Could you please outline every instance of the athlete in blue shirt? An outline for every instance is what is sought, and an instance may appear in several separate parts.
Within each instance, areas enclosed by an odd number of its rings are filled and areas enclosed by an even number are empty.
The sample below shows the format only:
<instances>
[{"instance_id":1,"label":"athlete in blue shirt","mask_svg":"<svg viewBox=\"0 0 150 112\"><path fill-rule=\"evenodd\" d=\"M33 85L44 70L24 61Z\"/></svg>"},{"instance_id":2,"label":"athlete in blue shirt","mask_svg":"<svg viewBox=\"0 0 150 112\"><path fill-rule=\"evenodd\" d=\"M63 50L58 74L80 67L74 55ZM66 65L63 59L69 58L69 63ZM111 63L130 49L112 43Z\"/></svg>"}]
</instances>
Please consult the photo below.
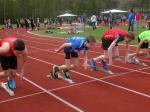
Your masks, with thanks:
<instances>
[{"instance_id":1,"label":"athlete in blue shirt","mask_svg":"<svg viewBox=\"0 0 150 112\"><path fill-rule=\"evenodd\" d=\"M88 36L87 38L81 37L73 37L65 41L65 43L61 45L58 49L55 49L55 53L57 53L61 51L63 49L64 49L65 57L65 65L60 66L54 65L53 68L53 72L52 74L54 78L58 78L58 73L61 69L63 73L66 78L70 78L69 71L71 69L78 66L78 52L83 51L84 51L84 66L86 69L88 65L87 64L87 52L90 47L95 44L96 41L94 37L92 36Z\"/></svg>"}]
</instances>

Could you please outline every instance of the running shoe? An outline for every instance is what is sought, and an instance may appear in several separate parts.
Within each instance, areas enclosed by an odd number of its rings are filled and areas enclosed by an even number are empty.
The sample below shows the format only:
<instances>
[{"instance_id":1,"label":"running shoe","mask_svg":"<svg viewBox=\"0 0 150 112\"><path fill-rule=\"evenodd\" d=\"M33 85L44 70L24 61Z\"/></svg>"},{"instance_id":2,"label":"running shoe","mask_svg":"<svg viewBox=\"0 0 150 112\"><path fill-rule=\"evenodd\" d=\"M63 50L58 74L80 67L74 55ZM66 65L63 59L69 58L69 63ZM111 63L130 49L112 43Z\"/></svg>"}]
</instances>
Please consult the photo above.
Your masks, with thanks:
<instances>
[{"instance_id":1,"label":"running shoe","mask_svg":"<svg viewBox=\"0 0 150 112\"><path fill-rule=\"evenodd\" d=\"M52 74L53 78L58 78L59 67L56 65L53 66L53 70Z\"/></svg>"},{"instance_id":2,"label":"running shoe","mask_svg":"<svg viewBox=\"0 0 150 112\"><path fill-rule=\"evenodd\" d=\"M71 79L70 75L69 70L64 70L62 71L65 78Z\"/></svg>"},{"instance_id":3,"label":"running shoe","mask_svg":"<svg viewBox=\"0 0 150 112\"><path fill-rule=\"evenodd\" d=\"M108 70L109 68L108 64L103 60L100 60L100 62L102 65L103 69Z\"/></svg>"},{"instance_id":4,"label":"running shoe","mask_svg":"<svg viewBox=\"0 0 150 112\"><path fill-rule=\"evenodd\" d=\"M92 70L96 70L96 63L92 58L90 61L90 67Z\"/></svg>"},{"instance_id":5,"label":"running shoe","mask_svg":"<svg viewBox=\"0 0 150 112\"><path fill-rule=\"evenodd\" d=\"M8 87L11 89L15 89L16 87L15 83L13 79L8 79Z\"/></svg>"},{"instance_id":6,"label":"running shoe","mask_svg":"<svg viewBox=\"0 0 150 112\"><path fill-rule=\"evenodd\" d=\"M9 88L7 84L2 83L1 86L10 96L15 96L14 92Z\"/></svg>"}]
</instances>

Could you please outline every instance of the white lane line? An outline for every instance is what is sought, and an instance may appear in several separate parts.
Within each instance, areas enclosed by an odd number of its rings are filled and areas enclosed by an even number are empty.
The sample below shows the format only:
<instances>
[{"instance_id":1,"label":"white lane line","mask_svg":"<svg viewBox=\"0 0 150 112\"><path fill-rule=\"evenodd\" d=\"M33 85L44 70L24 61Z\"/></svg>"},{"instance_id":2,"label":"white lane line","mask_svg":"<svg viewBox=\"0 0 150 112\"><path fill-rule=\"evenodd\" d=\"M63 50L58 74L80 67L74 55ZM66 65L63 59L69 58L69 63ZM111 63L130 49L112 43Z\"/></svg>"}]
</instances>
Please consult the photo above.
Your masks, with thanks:
<instances>
[{"instance_id":1,"label":"white lane line","mask_svg":"<svg viewBox=\"0 0 150 112\"><path fill-rule=\"evenodd\" d=\"M23 39L23 40L28 42L37 43L43 45L48 45L56 47L60 46L59 45L49 44L51 43L47 43L43 42L45 43L41 42L33 41L32 39L32 41L27 39ZM101 52L94 51L90 50L89 52L97 54L101 54ZM120 49L118 50L123 50L124 52L124 49ZM139 60L145 61L147 60L143 60L141 59ZM129 50L132 51L134 50ZM31 38L31 37L30 36L30 38Z\"/></svg>"},{"instance_id":2,"label":"white lane line","mask_svg":"<svg viewBox=\"0 0 150 112\"><path fill-rule=\"evenodd\" d=\"M136 91L132 89L127 88L116 84L105 81L104 81L101 79L100 79L90 76L87 75L76 71L74 70L69 70L72 72L78 74L87 78L89 78L100 82L105 83L105 84L110 85L114 87L122 89L132 93L139 94L137 95L143 96L149 98L150 98L150 95L145 94L141 92ZM55 64L39 59L34 57L28 56L31 58L40 62L42 62L50 65L54 65Z\"/></svg>"},{"instance_id":3,"label":"white lane line","mask_svg":"<svg viewBox=\"0 0 150 112\"><path fill-rule=\"evenodd\" d=\"M60 87L48 90L48 91L52 91L51 92L63 89L76 86L89 83L96 81L97 80L88 80L90 81L85 81L80 83L76 83L71 85ZM46 92L36 92L38 93L34 93L32 94L26 95L19 97L13 98L6 100L0 101L0 104L7 102L16 100L28 97L41 94ZM116 75L108 76L100 78L98 79L106 79L115 77L123 75L134 72L135 71L131 71L129 72L121 73ZM31 59L32 59L32 58L31 57ZM34 60L34 59L33 58L33 60Z\"/></svg>"},{"instance_id":4,"label":"white lane line","mask_svg":"<svg viewBox=\"0 0 150 112\"><path fill-rule=\"evenodd\" d=\"M38 92L36 93L30 94L18 97L9 99L7 100L0 101L0 104L12 101L24 98L33 96L38 95L46 92Z\"/></svg>"},{"instance_id":5,"label":"white lane line","mask_svg":"<svg viewBox=\"0 0 150 112\"><path fill-rule=\"evenodd\" d=\"M46 42L42 43L44 42L39 42L34 40L33 42L33 40L23 39L25 41L39 44L43 45L47 45L57 47L59 47L59 45L53 44L51 44L52 42L47 43L49 42ZM88 52L92 52L97 54L101 54L100 51L98 52L91 50ZM123 49L118 49L121 50L125 50ZM62 41L61 45L63 43ZM100 47L99 46L99 48L100 48Z\"/></svg>"},{"instance_id":6,"label":"white lane line","mask_svg":"<svg viewBox=\"0 0 150 112\"><path fill-rule=\"evenodd\" d=\"M42 41L44 39L40 37L45 37L54 38L56 40L54 41L60 42L61 42L61 40L64 40L69 38L56 37L52 36L48 36L36 34L29 31L27 33L37 36L41 36L39 37ZM99 41L97 42L96 43L96 47L100 48L99 47L99 44L102 42ZM37 38L35 37L31 37L23 34L23 36L31 38ZM136 47L137 47L137 45L131 45L129 46ZM118 45L124 46L124 44L120 44ZM130 50L133 51L135 50ZM21 33L21 35L22 35L22 34ZM60 41L59 41L59 40L60 40Z\"/></svg>"},{"instance_id":7,"label":"white lane line","mask_svg":"<svg viewBox=\"0 0 150 112\"><path fill-rule=\"evenodd\" d=\"M127 70L131 70L142 73L147 73L145 72L144 72L137 70L124 67L115 65L110 65L117 68L121 68ZM36 49L47 52L54 53L54 51L52 51L44 49L39 48L35 47L29 46L28 47ZM62 53L57 53L57 54L61 55L65 55ZM150 67L144 67L146 68L150 68ZM79 58L82 59L84 58Z\"/></svg>"},{"instance_id":8,"label":"white lane line","mask_svg":"<svg viewBox=\"0 0 150 112\"><path fill-rule=\"evenodd\" d=\"M23 77L24 80L38 88L44 92L48 94L58 100L67 105L78 112L85 112L74 105L67 101L58 96L47 90L42 87L34 82L25 77ZM17 75L19 76L18 72Z\"/></svg>"},{"instance_id":9,"label":"white lane line","mask_svg":"<svg viewBox=\"0 0 150 112\"><path fill-rule=\"evenodd\" d=\"M117 76L119 76L119 73L118 75L108 76L109 77L99 78L101 79L105 79ZM145 69L147 68L141 68L143 69L138 69L140 70ZM133 70L134 71L129 71L132 72L136 71L138 70ZM146 72L143 73L148 74ZM126 74L126 73L127 72L123 73ZM133 69L129 69L131 70ZM128 71L127 73L129 73ZM64 86L63 88L65 88ZM41 48L41 50L42 50L42 49ZM46 51L47 51L47 50L46 49ZM120 73L120 75L121 75L121 74ZM95 80L94 79L94 81L95 81ZM86 83L86 82L85 81L85 83ZM75 85L76 85L76 84L75 83ZM38 94L38 93L37 92L37 94ZM28 96L28 95L27 94L27 96ZM8 101L9 101L9 100L8 99ZM5 101L4 100L4 102L5 102Z\"/></svg>"},{"instance_id":10,"label":"white lane line","mask_svg":"<svg viewBox=\"0 0 150 112\"><path fill-rule=\"evenodd\" d=\"M49 91L53 92L59 90L65 89L71 87L77 86L89 83L97 81L95 80L91 79L93 80L85 81L80 83L76 83L71 85L60 87L48 90ZM19 97L13 98L6 100L0 101L0 104L12 101L24 98L33 96L41 94L44 94L46 92L38 92L36 93L30 94ZM115 75L108 76L100 78L98 78L102 80L103 79L107 79L120 76L130 73L135 72L133 71L128 71L130 72L126 72ZM146 68L141 68L143 69L138 69L141 70Z\"/></svg>"},{"instance_id":11,"label":"white lane line","mask_svg":"<svg viewBox=\"0 0 150 112\"><path fill-rule=\"evenodd\" d=\"M57 39L62 40L64 40L68 38L57 37L53 36L49 36L37 34L33 33L29 31L27 31L27 33L38 36L41 36L38 38L45 37ZM27 36L27 35L23 35L26 36ZM21 35L22 35L22 34L21 33ZM29 37L30 36L28 36L28 37ZM35 36L35 38L36 38L36 37Z\"/></svg>"},{"instance_id":12,"label":"white lane line","mask_svg":"<svg viewBox=\"0 0 150 112\"><path fill-rule=\"evenodd\" d=\"M51 36L49 36L50 38L54 38L55 40L52 41L63 42L62 39L64 40L66 40L67 38L60 38L60 37L58 37L56 38L56 37L51 37ZM33 37L33 36L27 36L28 35L20 34L21 35L25 36L25 37L34 38L37 39L36 37ZM46 45L50 45L50 44L47 43L41 43L42 42L32 41L36 43L39 43L39 44L46 44ZM27 32L30 34L30 33L34 35L38 35L38 34L36 34L29 31ZM100 52L92 51L91 49L90 52L96 53L99 54ZM137 47L137 45L129 45L133 47ZM96 47L98 47L99 43L98 41ZM40 39L43 40L43 38L39 37L38 39ZM124 44L118 44L122 46L124 46ZM39 35L43 37L45 37L43 35ZM51 46L56 46L56 45L51 45ZM119 50L124 50L124 49L119 49ZM30 40L26 40L31 42ZM134 51L134 50L130 50L130 51ZM143 61L147 61L147 60L143 60ZM48 40L50 40L49 38ZM59 39L60 41L58 41ZM140 59L141 61L142 59ZM19 33L18 33L19 34ZM45 40L45 39L44 39Z\"/></svg>"}]
</instances>

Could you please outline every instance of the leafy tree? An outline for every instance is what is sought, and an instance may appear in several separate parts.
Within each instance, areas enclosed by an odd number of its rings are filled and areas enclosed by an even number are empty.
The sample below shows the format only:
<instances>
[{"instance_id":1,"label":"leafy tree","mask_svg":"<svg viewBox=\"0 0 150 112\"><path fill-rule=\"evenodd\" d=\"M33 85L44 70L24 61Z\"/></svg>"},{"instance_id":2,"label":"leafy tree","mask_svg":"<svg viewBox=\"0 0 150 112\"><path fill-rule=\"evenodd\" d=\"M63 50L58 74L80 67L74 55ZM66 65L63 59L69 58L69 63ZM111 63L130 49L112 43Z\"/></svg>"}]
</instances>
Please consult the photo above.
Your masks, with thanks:
<instances>
[{"instance_id":1,"label":"leafy tree","mask_svg":"<svg viewBox=\"0 0 150 112\"><path fill-rule=\"evenodd\" d=\"M63 13L68 10L75 14L80 15L85 14L90 15L94 12L98 14L103 10L106 9L119 8L123 9L128 10L129 8L136 7L137 10L141 10L141 8L146 10L149 9L150 5L150 0L0 0L1 7L0 8L0 22L2 23L5 18L19 18L24 17L22 18L29 17L42 17L40 18L49 17L55 17L59 14Z\"/></svg>"}]
</instances>

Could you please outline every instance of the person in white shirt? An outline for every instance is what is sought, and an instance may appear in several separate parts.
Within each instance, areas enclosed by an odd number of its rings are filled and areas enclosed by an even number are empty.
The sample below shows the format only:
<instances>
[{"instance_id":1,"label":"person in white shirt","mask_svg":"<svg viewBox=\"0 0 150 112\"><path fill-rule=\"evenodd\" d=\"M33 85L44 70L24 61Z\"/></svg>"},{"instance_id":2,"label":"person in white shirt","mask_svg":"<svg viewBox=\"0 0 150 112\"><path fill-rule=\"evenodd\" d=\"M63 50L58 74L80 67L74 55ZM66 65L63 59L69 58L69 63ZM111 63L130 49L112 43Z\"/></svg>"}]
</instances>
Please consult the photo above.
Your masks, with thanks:
<instances>
[{"instance_id":1,"label":"person in white shirt","mask_svg":"<svg viewBox=\"0 0 150 112\"><path fill-rule=\"evenodd\" d=\"M91 18L91 21L93 29L94 31L96 28L96 26L97 18L95 14L93 14Z\"/></svg>"}]
</instances>

